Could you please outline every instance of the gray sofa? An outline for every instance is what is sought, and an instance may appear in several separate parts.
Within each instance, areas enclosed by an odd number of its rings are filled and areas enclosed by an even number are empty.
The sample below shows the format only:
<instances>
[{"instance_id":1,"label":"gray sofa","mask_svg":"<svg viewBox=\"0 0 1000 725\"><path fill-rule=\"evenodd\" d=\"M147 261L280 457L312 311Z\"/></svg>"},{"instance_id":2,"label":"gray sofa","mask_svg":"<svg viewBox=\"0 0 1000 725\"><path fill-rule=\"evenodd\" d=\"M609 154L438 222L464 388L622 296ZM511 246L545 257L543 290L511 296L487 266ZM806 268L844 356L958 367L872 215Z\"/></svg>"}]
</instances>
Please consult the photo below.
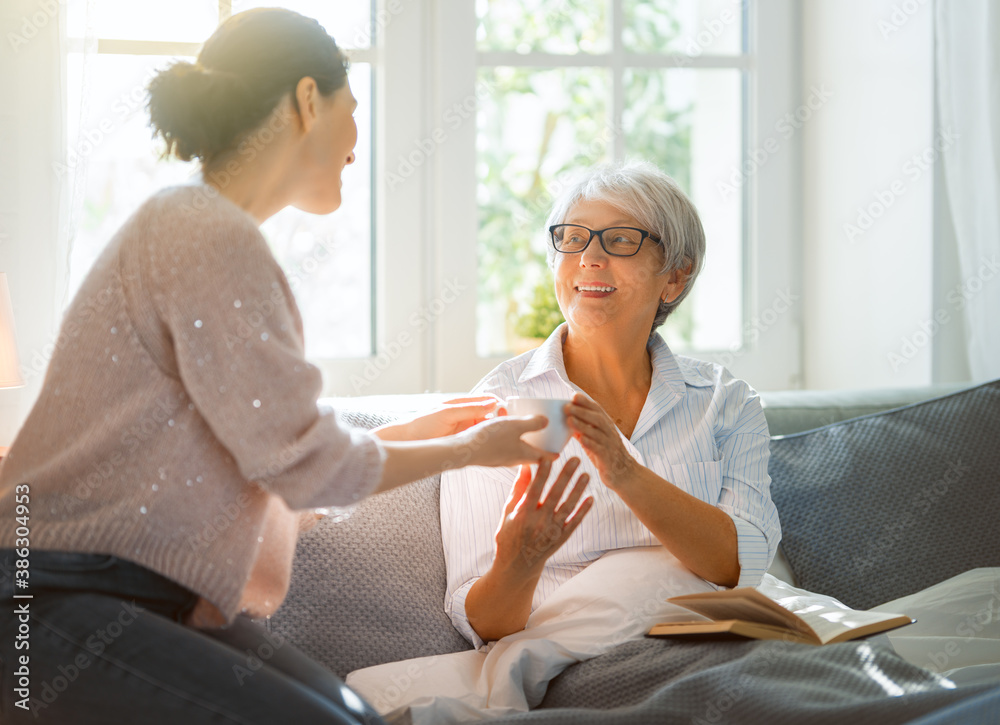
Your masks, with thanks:
<instances>
[{"instance_id":1,"label":"gray sofa","mask_svg":"<svg viewBox=\"0 0 1000 725\"><path fill-rule=\"evenodd\" d=\"M905 595L972 567L1000 565L1000 541L994 522L1000 519L1000 444L1000 416L1000 384L871 391L788 391L760 394L772 435L771 458L772 493L782 521L783 541L770 573L798 586L836 596L849 605L864 608ZM601 657L573 666L553 682L542 706L520 718L540 722L655 722L691 720L717 700L720 683L755 681L756 688L740 690L740 708L709 722L795 721L807 716L814 722L907 722L921 714L948 722L950 709L979 700L1000 710L1000 690L948 688L928 672L901 662L892 651L858 642L777 652L780 642L719 642L695 644L649 640L628 643ZM470 649L444 613L445 569L440 536L438 500L439 476L363 501L344 522L323 521L299 541L289 596L268 625L341 677L356 669L386 662ZM449 396L413 395L323 400L350 424L369 427L435 406ZM857 677L863 652L885 676L894 677L907 696L886 698L884 683ZM957 459L964 473L941 492L939 458ZM406 701L405 682L386 687L389 704ZM918 511L907 502L907 490L926 490ZM933 442L954 435L943 458ZM899 527L892 518L902 507L909 518ZM952 545L976 527L982 530L964 544ZM754 670L768 656L767 677ZM831 695L830 681L847 683Z\"/></svg>"}]
</instances>

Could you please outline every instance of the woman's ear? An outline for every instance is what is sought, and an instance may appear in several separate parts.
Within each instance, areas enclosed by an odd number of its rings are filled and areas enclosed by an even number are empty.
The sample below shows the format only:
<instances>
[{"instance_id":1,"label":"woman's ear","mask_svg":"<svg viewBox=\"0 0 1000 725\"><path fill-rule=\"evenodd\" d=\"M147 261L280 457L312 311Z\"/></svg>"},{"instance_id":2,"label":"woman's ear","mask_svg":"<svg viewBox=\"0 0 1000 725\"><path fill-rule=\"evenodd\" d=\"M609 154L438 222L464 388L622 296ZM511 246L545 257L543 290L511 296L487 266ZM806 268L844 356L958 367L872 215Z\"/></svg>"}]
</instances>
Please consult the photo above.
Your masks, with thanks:
<instances>
[{"instance_id":1,"label":"woman's ear","mask_svg":"<svg viewBox=\"0 0 1000 725\"><path fill-rule=\"evenodd\" d=\"M320 95L315 80L308 75L299 80L294 91L295 98L302 130L305 134L309 132L318 119L320 110L319 105Z\"/></svg>"},{"instance_id":2,"label":"woman's ear","mask_svg":"<svg viewBox=\"0 0 1000 725\"><path fill-rule=\"evenodd\" d=\"M673 269L665 275L664 285L660 297L661 303L666 303L673 302L684 291L694 264L689 262L686 267Z\"/></svg>"}]
</instances>

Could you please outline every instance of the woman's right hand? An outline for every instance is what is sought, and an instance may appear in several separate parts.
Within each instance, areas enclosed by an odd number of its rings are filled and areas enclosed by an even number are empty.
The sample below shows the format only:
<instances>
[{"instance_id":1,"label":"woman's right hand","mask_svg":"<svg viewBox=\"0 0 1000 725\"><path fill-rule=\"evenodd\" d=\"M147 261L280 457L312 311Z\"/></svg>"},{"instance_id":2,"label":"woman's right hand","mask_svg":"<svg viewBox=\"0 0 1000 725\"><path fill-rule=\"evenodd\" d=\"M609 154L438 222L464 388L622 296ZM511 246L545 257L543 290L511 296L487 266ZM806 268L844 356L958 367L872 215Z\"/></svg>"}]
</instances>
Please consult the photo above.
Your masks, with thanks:
<instances>
[{"instance_id":1,"label":"woman's right hand","mask_svg":"<svg viewBox=\"0 0 1000 725\"><path fill-rule=\"evenodd\" d=\"M587 497L572 518L590 477L585 473L579 476L563 503L559 504L580 462L579 458L573 457L566 462L544 499L541 496L552 469L552 462L545 460L541 461L533 479L530 466L523 466L507 500L495 538L497 547L495 562L503 568L514 568L529 574L540 573L546 561L564 544L593 505L593 497Z\"/></svg>"},{"instance_id":2,"label":"woman's right hand","mask_svg":"<svg viewBox=\"0 0 1000 725\"><path fill-rule=\"evenodd\" d=\"M385 457L380 480L371 493L379 493L431 475L468 466L504 467L557 459L558 454L541 450L520 439L523 434L543 428L547 424L544 416L522 417L503 417L487 420L453 435L429 440L382 441Z\"/></svg>"},{"instance_id":3,"label":"woman's right hand","mask_svg":"<svg viewBox=\"0 0 1000 725\"><path fill-rule=\"evenodd\" d=\"M580 475L563 504L559 504L579 464L579 458L571 458L563 467L544 499L541 497L553 464L547 459L541 462L533 479L530 467L523 465L506 503L501 521L495 536L496 550L494 560L486 573L474 582L465 599L465 610L471 626L484 641L493 641L523 629L530 615L533 596L546 561L564 544L593 505L593 497L586 498L572 516L588 482L587 474Z\"/></svg>"},{"instance_id":4,"label":"woman's right hand","mask_svg":"<svg viewBox=\"0 0 1000 725\"><path fill-rule=\"evenodd\" d=\"M523 434L544 428L547 423L546 417L537 415L524 417L504 416L482 422L458 434L459 450L456 460L451 462L450 468L463 467L469 465L496 467L557 460L559 454L541 450L520 439Z\"/></svg>"}]
</instances>

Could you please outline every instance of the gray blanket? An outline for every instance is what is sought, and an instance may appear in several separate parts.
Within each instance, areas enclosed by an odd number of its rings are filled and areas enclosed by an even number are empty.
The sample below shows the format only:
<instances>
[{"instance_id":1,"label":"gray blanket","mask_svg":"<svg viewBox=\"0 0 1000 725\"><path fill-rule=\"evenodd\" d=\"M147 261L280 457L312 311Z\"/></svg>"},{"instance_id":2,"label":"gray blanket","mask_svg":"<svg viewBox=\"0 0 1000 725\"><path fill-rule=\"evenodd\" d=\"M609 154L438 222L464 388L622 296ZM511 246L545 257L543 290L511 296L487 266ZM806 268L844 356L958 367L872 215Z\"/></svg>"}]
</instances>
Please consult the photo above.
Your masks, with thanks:
<instances>
[{"instance_id":1,"label":"gray blanket","mask_svg":"<svg viewBox=\"0 0 1000 725\"><path fill-rule=\"evenodd\" d=\"M817 647L778 641L757 641L706 637L700 640L645 640L626 643L604 655L573 666L553 681L541 706L530 712L487 721L492 723L544 723L548 725L647 725L666 723L763 725L844 725L891 725L902 723L940 725L1000 723L1000 684L956 687L940 676L908 663L877 639ZM390 725L409 725L408 712L390 719Z\"/></svg>"},{"instance_id":2,"label":"gray blanket","mask_svg":"<svg viewBox=\"0 0 1000 725\"><path fill-rule=\"evenodd\" d=\"M553 681L539 710L494 722L533 722L572 725L599 723L608 725L654 723L768 723L882 725L908 722L927 713L947 713L954 704L990 691L1000 705L1000 686L955 687L940 676L906 662L877 639L816 647L788 642L705 638L697 641L648 639L626 643L602 656L571 667Z\"/></svg>"}]
</instances>

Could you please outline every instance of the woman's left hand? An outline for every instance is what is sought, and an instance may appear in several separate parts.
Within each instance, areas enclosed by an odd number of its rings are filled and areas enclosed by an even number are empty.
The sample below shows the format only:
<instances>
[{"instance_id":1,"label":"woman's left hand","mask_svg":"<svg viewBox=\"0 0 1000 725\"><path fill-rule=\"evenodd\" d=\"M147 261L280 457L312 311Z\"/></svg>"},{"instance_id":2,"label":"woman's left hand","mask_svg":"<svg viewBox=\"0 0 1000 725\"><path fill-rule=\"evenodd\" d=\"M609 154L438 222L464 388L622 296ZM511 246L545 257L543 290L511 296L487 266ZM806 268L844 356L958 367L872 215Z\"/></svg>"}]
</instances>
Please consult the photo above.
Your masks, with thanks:
<instances>
[{"instance_id":1,"label":"woman's left hand","mask_svg":"<svg viewBox=\"0 0 1000 725\"><path fill-rule=\"evenodd\" d=\"M479 396L453 399L445 402L443 407L430 413L415 418L404 423L391 424L377 428L373 432L384 440L402 441L413 440L425 440L453 435L461 432L481 422L498 414L501 401L493 396Z\"/></svg>"},{"instance_id":2,"label":"woman's left hand","mask_svg":"<svg viewBox=\"0 0 1000 725\"><path fill-rule=\"evenodd\" d=\"M601 479L609 488L615 489L630 478L638 463L628 451L623 442L619 430L610 417L595 401L580 393L575 393L571 403L566 406L569 424L574 436L581 444L589 458L597 469Z\"/></svg>"}]
</instances>

